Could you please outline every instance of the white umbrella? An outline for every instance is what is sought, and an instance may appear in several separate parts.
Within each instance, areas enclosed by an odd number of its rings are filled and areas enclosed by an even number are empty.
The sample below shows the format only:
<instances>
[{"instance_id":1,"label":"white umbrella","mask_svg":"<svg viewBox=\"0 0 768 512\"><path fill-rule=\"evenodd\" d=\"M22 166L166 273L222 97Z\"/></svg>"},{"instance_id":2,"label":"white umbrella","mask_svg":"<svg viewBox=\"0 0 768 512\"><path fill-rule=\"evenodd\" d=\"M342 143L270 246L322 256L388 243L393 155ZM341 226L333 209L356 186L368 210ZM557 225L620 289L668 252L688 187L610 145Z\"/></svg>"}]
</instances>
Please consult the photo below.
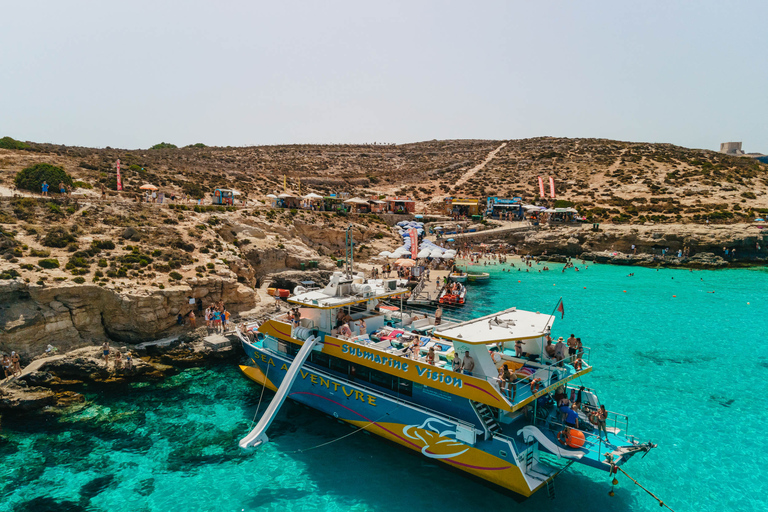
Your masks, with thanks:
<instances>
[{"instance_id":1,"label":"white umbrella","mask_svg":"<svg viewBox=\"0 0 768 512\"><path fill-rule=\"evenodd\" d=\"M266 197L274 199L275 198L277 198L277 196L273 194L268 194Z\"/></svg>"},{"instance_id":2,"label":"white umbrella","mask_svg":"<svg viewBox=\"0 0 768 512\"><path fill-rule=\"evenodd\" d=\"M241 192L240 192L236 190L232 190L232 194L233 196L237 196L242 195Z\"/></svg>"},{"instance_id":3,"label":"white umbrella","mask_svg":"<svg viewBox=\"0 0 768 512\"><path fill-rule=\"evenodd\" d=\"M386 250L379 253L379 256L385 257L389 257L393 254L389 251L386 251Z\"/></svg>"},{"instance_id":4,"label":"white umbrella","mask_svg":"<svg viewBox=\"0 0 768 512\"><path fill-rule=\"evenodd\" d=\"M420 258L426 258L430 256L430 252L429 249L422 249L422 250L418 252L417 257Z\"/></svg>"},{"instance_id":5,"label":"white umbrella","mask_svg":"<svg viewBox=\"0 0 768 512\"><path fill-rule=\"evenodd\" d=\"M305 199L321 199L324 197L320 195L315 193L310 193L304 196Z\"/></svg>"},{"instance_id":6,"label":"white umbrella","mask_svg":"<svg viewBox=\"0 0 768 512\"><path fill-rule=\"evenodd\" d=\"M277 197L282 198L290 198L297 197L292 194L288 193L282 193Z\"/></svg>"},{"instance_id":7,"label":"white umbrella","mask_svg":"<svg viewBox=\"0 0 768 512\"><path fill-rule=\"evenodd\" d=\"M430 252L430 257L435 258L441 258L443 257L442 252L441 252L438 250L434 250Z\"/></svg>"}]
</instances>

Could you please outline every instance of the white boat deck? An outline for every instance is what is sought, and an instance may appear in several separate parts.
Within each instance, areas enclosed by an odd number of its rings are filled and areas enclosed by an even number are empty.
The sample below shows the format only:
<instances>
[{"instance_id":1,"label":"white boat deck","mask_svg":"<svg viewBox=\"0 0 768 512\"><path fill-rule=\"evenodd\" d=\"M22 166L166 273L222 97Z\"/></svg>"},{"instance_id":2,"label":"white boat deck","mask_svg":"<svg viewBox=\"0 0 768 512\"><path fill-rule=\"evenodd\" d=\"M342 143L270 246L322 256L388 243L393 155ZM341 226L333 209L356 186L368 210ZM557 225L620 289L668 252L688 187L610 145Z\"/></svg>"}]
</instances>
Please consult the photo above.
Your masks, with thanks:
<instances>
[{"instance_id":1,"label":"white boat deck","mask_svg":"<svg viewBox=\"0 0 768 512\"><path fill-rule=\"evenodd\" d=\"M543 337L548 334L548 329L554 319L553 315L543 314L536 312L524 311L512 308L501 312L488 315L454 325L436 329L434 333L437 336L470 344L488 344L525 339Z\"/></svg>"}]
</instances>

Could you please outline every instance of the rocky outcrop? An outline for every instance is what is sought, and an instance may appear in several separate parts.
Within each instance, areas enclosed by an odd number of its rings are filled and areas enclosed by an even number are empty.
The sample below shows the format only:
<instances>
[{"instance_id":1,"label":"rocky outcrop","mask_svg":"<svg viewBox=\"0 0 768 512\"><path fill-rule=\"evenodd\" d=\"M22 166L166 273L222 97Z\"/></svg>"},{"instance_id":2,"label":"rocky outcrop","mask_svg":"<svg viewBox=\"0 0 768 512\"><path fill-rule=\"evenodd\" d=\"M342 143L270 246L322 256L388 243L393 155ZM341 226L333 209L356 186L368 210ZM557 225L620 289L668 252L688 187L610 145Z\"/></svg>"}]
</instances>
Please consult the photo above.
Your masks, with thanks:
<instances>
[{"instance_id":1,"label":"rocky outcrop","mask_svg":"<svg viewBox=\"0 0 768 512\"><path fill-rule=\"evenodd\" d=\"M681 264L720 266L736 263L749 264L768 262L768 233L751 225L729 225L665 224L645 226L601 225L599 230L593 231L590 224L573 227L548 227L508 233L504 239L515 246L521 254L557 254L614 263L635 264L656 263L660 258L662 249L667 249L667 261L671 256ZM689 256L686 260L674 258L678 251L689 247ZM730 253L726 259L724 248ZM637 255L631 248L635 244Z\"/></svg>"},{"instance_id":2,"label":"rocky outcrop","mask_svg":"<svg viewBox=\"0 0 768 512\"><path fill-rule=\"evenodd\" d=\"M259 300L254 290L232 278L208 277L188 279L186 284L167 289L145 289L132 292L122 292L91 285L47 287L28 285L15 281L0 286L0 352L15 350L27 358L42 353L49 343L64 351L110 339L133 343L160 337L175 328L177 314L187 314L190 308L188 297L200 298L204 304L222 300L234 314L254 308Z\"/></svg>"}]
</instances>

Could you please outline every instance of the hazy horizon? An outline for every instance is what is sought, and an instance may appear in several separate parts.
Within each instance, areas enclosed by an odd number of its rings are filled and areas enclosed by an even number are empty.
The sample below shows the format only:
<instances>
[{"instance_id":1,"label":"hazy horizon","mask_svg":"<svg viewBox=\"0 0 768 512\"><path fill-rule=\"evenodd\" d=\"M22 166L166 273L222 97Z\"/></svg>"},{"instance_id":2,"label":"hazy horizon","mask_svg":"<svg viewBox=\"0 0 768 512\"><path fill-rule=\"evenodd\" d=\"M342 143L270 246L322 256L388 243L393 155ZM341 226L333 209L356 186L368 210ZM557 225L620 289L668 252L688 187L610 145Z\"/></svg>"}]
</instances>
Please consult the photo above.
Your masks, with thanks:
<instances>
[{"instance_id":1,"label":"hazy horizon","mask_svg":"<svg viewBox=\"0 0 768 512\"><path fill-rule=\"evenodd\" d=\"M0 25L0 45L5 51L0 67L0 136L74 146L143 149L164 141L180 147L200 142L210 146L252 146L286 144L405 143L450 139L518 139L545 136L665 143L717 151L721 142L741 141L746 152L768 153L768 70L761 63L768 36L765 26L768 3L753 1L724 3L707 0L618 5L608 2L538 4L492 1L470 6L456 2L286 2L281 4L240 2L134 2L129 5L40 1L5 6Z\"/></svg>"}]
</instances>

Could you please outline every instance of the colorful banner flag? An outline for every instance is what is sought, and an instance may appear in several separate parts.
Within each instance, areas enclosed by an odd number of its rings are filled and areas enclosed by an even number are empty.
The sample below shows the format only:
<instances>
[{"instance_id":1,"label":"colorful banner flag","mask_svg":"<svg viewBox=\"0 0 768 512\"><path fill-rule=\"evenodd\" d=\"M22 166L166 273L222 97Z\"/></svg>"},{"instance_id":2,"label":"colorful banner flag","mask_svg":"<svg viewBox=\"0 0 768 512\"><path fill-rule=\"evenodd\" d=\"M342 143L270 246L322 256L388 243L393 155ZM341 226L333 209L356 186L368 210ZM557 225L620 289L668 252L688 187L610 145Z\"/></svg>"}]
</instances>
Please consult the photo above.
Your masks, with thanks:
<instances>
[{"instance_id":1,"label":"colorful banner flag","mask_svg":"<svg viewBox=\"0 0 768 512\"><path fill-rule=\"evenodd\" d=\"M116 190L121 191L123 190L121 179L120 162L119 158L116 163L117 173L117 183Z\"/></svg>"},{"instance_id":2,"label":"colorful banner flag","mask_svg":"<svg viewBox=\"0 0 768 512\"><path fill-rule=\"evenodd\" d=\"M540 191L540 197L543 198L545 197L544 187L543 180L541 176L538 176L539 187Z\"/></svg>"},{"instance_id":3,"label":"colorful banner flag","mask_svg":"<svg viewBox=\"0 0 768 512\"><path fill-rule=\"evenodd\" d=\"M551 198L554 199L555 197L555 190L554 179L551 175L549 178L550 192Z\"/></svg>"}]
</instances>

